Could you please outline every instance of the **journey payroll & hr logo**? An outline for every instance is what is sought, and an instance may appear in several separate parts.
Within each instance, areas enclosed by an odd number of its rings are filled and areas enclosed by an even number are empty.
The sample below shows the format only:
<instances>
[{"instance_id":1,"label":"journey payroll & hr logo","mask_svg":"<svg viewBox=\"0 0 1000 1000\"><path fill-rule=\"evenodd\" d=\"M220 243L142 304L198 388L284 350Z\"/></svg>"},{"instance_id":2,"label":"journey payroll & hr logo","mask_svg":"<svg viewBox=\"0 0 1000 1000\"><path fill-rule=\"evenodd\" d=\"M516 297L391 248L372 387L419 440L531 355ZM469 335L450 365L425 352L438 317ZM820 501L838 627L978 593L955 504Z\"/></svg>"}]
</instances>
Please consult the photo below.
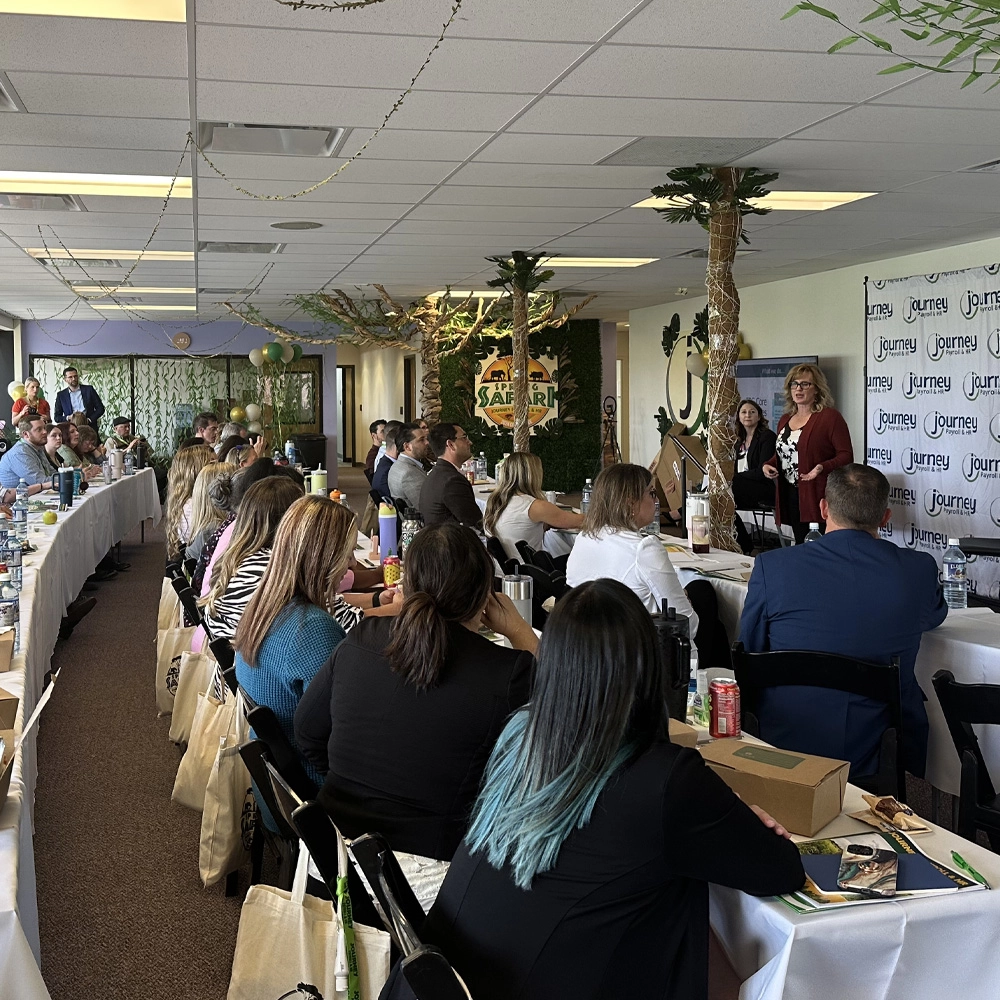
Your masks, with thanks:
<instances>
[{"instance_id":1,"label":"journey payroll & hr logo","mask_svg":"<svg viewBox=\"0 0 1000 1000\"><path fill-rule=\"evenodd\" d=\"M906 374L902 381L902 390L904 398L913 399L918 395L935 394L942 394L950 392L952 383L951 376L929 375L919 375L911 371Z\"/></svg>"},{"instance_id":2,"label":"journey payroll & hr logo","mask_svg":"<svg viewBox=\"0 0 1000 1000\"><path fill-rule=\"evenodd\" d=\"M907 548L914 549L920 548L936 550L944 550L948 544L948 534L927 529L918 528L916 524L910 522L904 531L904 543Z\"/></svg>"},{"instance_id":3,"label":"journey payroll & hr logo","mask_svg":"<svg viewBox=\"0 0 1000 1000\"><path fill-rule=\"evenodd\" d=\"M892 486L889 493L888 502L897 506L915 506L916 502L916 492L913 488L898 486Z\"/></svg>"},{"instance_id":4,"label":"journey payroll & hr logo","mask_svg":"<svg viewBox=\"0 0 1000 1000\"><path fill-rule=\"evenodd\" d=\"M944 453L922 452L908 446L901 452L901 466L904 473L911 474L917 471L924 471L939 472L948 471L950 467L950 456Z\"/></svg>"},{"instance_id":5,"label":"journey payroll & hr logo","mask_svg":"<svg viewBox=\"0 0 1000 1000\"><path fill-rule=\"evenodd\" d=\"M903 310L903 318L906 323L914 323L918 318L937 317L947 315L949 303L947 296L919 298L915 296L908 296L904 303Z\"/></svg>"},{"instance_id":6,"label":"journey payroll & hr logo","mask_svg":"<svg viewBox=\"0 0 1000 1000\"><path fill-rule=\"evenodd\" d=\"M989 479L1000 479L1000 458L985 457L974 453L967 453L964 457L962 463L963 476L966 481L971 483L976 481L980 478Z\"/></svg>"},{"instance_id":7,"label":"journey payroll & hr logo","mask_svg":"<svg viewBox=\"0 0 1000 1000\"><path fill-rule=\"evenodd\" d=\"M1000 361L1000 328L992 330L988 335L986 343L989 354Z\"/></svg>"},{"instance_id":8,"label":"journey payroll & hr logo","mask_svg":"<svg viewBox=\"0 0 1000 1000\"><path fill-rule=\"evenodd\" d=\"M878 394L892 392L894 377L890 375L869 375L867 378L867 388L869 393L874 394Z\"/></svg>"},{"instance_id":9,"label":"journey payroll & hr logo","mask_svg":"<svg viewBox=\"0 0 1000 1000\"><path fill-rule=\"evenodd\" d=\"M887 411L880 407L873 412L872 426L875 433L880 435L889 430L915 430L917 426L916 414L904 412Z\"/></svg>"},{"instance_id":10,"label":"journey payroll & hr logo","mask_svg":"<svg viewBox=\"0 0 1000 1000\"><path fill-rule=\"evenodd\" d=\"M892 337L880 336L872 342L872 357L877 362L882 362L891 357L902 357L917 354L917 341L915 337Z\"/></svg>"},{"instance_id":11,"label":"journey payroll & hr logo","mask_svg":"<svg viewBox=\"0 0 1000 1000\"><path fill-rule=\"evenodd\" d=\"M989 423L989 432L991 437L995 442L1000 443L1000 413L994 414Z\"/></svg>"},{"instance_id":12,"label":"journey payroll & hr logo","mask_svg":"<svg viewBox=\"0 0 1000 1000\"><path fill-rule=\"evenodd\" d=\"M869 321L876 322L891 319L893 315L893 306L891 302L879 302L875 303L869 303L867 307L867 316Z\"/></svg>"},{"instance_id":13,"label":"journey payroll & hr logo","mask_svg":"<svg viewBox=\"0 0 1000 1000\"><path fill-rule=\"evenodd\" d=\"M978 432L979 417L973 416L943 413L939 409L925 415L923 424L925 435L932 439L937 439L945 434L957 436L963 436L972 435Z\"/></svg>"},{"instance_id":14,"label":"journey payroll & hr logo","mask_svg":"<svg viewBox=\"0 0 1000 1000\"><path fill-rule=\"evenodd\" d=\"M878 528L878 534L881 539L892 541L894 536L892 521L890 520Z\"/></svg>"},{"instance_id":15,"label":"journey payroll & hr logo","mask_svg":"<svg viewBox=\"0 0 1000 1000\"><path fill-rule=\"evenodd\" d=\"M946 494L936 488L932 487L924 492L923 504L925 512L932 517L937 517L943 513L952 515L967 516L975 515L978 503L977 498L953 493Z\"/></svg>"},{"instance_id":16,"label":"journey payroll & hr logo","mask_svg":"<svg viewBox=\"0 0 1000 1000\"><path fill-rule=\"evenodd\" d=\"M992 523L996 526L1000 528L1000 497L995 497L991 503L990 508L990 515Z\"/></svg>"},{"instance_id":17,"label":"journey payroll & hr logo","mask_svg":"<svg viewBox=\"0 0 1000 1000\"><path fill-rule=\"evenodd\" d=\"M871 446L867 450L866 460L868 465L879 467L885 467L891 465L893 454L892 449L888 448Z\"/></svg>"},{"instance_id":18,"label":"journey payroll & hr logo","mask_svg":"<svg viewBox=\"0 0 1000 1000\"><path fill-rule=\"evenodd\" d=\"M963 393L968 401L973 401L981 395L988 396L1000 395L1000 374L985 374L972 371L965 374L963 381Z\"/></svg>"},{"instance_id":19,"label":"journey payroll & hr logo","mask_svg":"<svg viewBox=\"0 0 1000 1000\"><path fill-rule=\"evenodd\" d=\"M970 320L977 315L979 311L995 311L1000 309L1000 289L993 289L979 292L967 289L960 297L960 310L965 320Z\"/></svg>"},{"instance_id":20,"label":"journey payroll & hr logo","mask_svg":"<svg viewBox=\"0 0 1000 1000\"><path fill-rule=\"evenodd\" d=\"M926 341L926 352L929 359L936 362L946 356L968 354L975 353L978 349L978 336L974 334L952 334L930 333Z\"/></svg>"}]
</instances>

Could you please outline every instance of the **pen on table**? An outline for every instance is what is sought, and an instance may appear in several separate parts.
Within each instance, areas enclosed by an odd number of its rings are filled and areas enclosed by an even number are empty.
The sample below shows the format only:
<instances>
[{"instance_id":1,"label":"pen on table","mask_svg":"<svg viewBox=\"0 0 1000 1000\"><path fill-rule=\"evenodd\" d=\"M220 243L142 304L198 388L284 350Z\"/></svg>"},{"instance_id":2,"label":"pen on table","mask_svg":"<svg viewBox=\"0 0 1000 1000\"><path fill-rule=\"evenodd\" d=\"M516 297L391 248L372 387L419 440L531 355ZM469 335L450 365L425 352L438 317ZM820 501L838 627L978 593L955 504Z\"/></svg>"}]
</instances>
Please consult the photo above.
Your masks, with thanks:
<instances>
[{"instance_id":1,"label":"pen on table","mask_svg":"<svg viewBox=\"0 0 1000 1000\"><path fill-rule=\"evenodd\" d=\"M951 855L953 860L958 866L975 880L979 882L988 888L990 887L986 879L977 871L957 852L952 850Z\"/></svg>"}]
</instances>

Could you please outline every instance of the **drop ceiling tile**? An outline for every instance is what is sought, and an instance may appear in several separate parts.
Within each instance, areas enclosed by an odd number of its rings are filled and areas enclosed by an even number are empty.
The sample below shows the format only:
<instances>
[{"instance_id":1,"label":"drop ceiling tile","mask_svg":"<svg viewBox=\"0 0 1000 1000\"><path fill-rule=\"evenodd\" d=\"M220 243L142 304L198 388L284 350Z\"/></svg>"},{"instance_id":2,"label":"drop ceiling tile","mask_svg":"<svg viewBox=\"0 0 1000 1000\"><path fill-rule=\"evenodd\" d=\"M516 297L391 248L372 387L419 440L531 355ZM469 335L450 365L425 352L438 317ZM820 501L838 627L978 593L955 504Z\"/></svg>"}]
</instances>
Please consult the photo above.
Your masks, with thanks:
<instances>
[{"instance_id":1,"label":"drop ceiling tile","mask_svg":"<svg viewBox=\"0 0 1000 1000\"><path fill-rule=\"evenodd\" d=\"M622 136L517 134L513 133L504 133L497 136L476 158L476 162L499 163L532 164L550 163L555 164L593 164L617 151L632 140Z\"/></svg>"},{"instance_id":2,"label":"drop ceiling tile","mask_svg":"<svg viewBox=\"0 0 1000 1000\"><path fill-rule=\"evenodd\" d=\"M992 111L948 109L926 109L881 105L865 105L851 109L803 130L797 138L882 142L911 142L916 139L929 144L975 144L993 140L1000 128L1000 110Z\"/></svg>"},{"instance_id":3,"label":"drop ceiling tile","mask_svg":"<svg viewBox=\"0 0 1000 1000\"><path fill-rule=\"evenodd\" d=\"M607 207L611 210L625 207L648 195L648 190L636 188L623 190L619 189L588 188L584 189L515 187L462 186L446 184L429 196L426 203L435 204L474 205L493 206L500 205L574 207Z\"/></svg>"},{"instance_id":4,"label":"drop ceiling tile","mask_svg":"<svg viewBox=\"0 0 1000 1000\"><path fill-rule=\"evenodd\" d=\"M454 128L446 130L431 130L399 129L388 127L375 138L362 154L363 159L423 160L430 161L440 160L458 162L465 160L491 136L492 132L480 131L460 131ZM341 151L346 156L357 151L372 134L375 129L354 128L346 137ZM452 127L463 123L452 122Z\"/></svg>"},{"instance_id":5,"label":"drop ceiling tile","mask_svg":"<svg viewBox=\"0 0 1000 1000\"><path fill-rule=\"evenodd\" d=\"M0 162L3 170L51 171L57 162L61 169L87 173L139 174L163 176L173 176L178 167L181 151L153 151L112 148L103 149L54 146L0 145ZM13 115L6 115L2 122L5 126ZM182 173L188 175L189 171L186 160Z\"/></svg>"},{"instance_id":6,"label":"drop ceiling tile","mask_svg":"<svg viewBox=\"0 0 1000 1000\"><path fill-rule=\"evenodd\" d=\"M540 164L513 164L475 162L464 165L448 183L454 185L468 185L554 188L563 187L578 190L584 188L634 188L646 190L666 180L665 171L662 167L598 166Z\"/></svg>"},{"instance_id":7,"label":"drop ceiling tile","mask_svg":"<svg viewBox=\"0 0 1000 1000\"><path fill-rule=\"evenodd\" d=\"M586 224L607 214L604 208L580 208L500 206L451 205L423 204L415 208L407 218L411 220L450 221L471 224L498 222L541 222L575 224Z\"/></svg>"},{"instance_id":8,"label":"drop ceiling tile","mask_svg":"<svg viewBox=\"0 0 1000 1000\"><path fill-rule=\"evenodd\" d=\"M101 108L98 117L79 117L72 114L3 114L3 127L0 131L0 149L7 146L32 146L105 149L165 150L175 153L175 165L179 161L189 127L188 120L145 119L130 117L107 117L109 108Z\"/></svg>"},{"instance_id":9,"label":"drop ceiling tile","mask_svg":"<svg viewBox=\"0 0 1000 1000\"><path fill-rule=\"evenodd\" d=\"M188 119L188 88L186 80L142 77L106 77L91 75L40 73L19 71L7 74L30 114L43 114L111 116L123 118L147 118Z\"/></svg>"},{"instance_id":10,"label":"drop ceiling tile","mask_svg":"<svg viewBox=\"0 0 1000 1000\"><path fill-rule=\"evenodd\" d=\"M231 195L226 197L199 198L199 213L232 216L256 216L274 219L303 218L325 219L338 217L340 203L376 203L382 200L395 204L407 202L410 206L434 188L428 185L372 185L364 184L338 185L334 182L317 192L305 197L287 201L267 201L251 199L230 188ZM282 193L265 190L247 187L255 193Z\"/></svg>"},{"instance_id":11,"label":"drop ceiling tile","mask_svg":"<svg viewBox=\"0 0 1000 1000\"><path fill-rule=\"evenodd\" d=\"M512 126L511 132L531 132L585 134L590 131L606 134L735 137L780 136L804 128L841 110L844 105L813 103L718 101L559 96L551 95L543 98Z\"/></svg>"},{"instance_id":12,"label":"drop ceiling tile","mask_svg":"<svg viewBox=\"0 0 1000 1000\"><path fill-rule=\"evenodd\" d=\"M296 191L329 177L346 163L347 159L217 154L209 152L208 157L230 180L250 189L265 182L284 186L290 191ZM347 165L343 171L323 186L363 183L370 184L437 184L459 164L445 161L395 160L369 160L361 157ZM200 159L199 164L200 190L210 191L224 182Z\"/></svg>"}]
</instances>

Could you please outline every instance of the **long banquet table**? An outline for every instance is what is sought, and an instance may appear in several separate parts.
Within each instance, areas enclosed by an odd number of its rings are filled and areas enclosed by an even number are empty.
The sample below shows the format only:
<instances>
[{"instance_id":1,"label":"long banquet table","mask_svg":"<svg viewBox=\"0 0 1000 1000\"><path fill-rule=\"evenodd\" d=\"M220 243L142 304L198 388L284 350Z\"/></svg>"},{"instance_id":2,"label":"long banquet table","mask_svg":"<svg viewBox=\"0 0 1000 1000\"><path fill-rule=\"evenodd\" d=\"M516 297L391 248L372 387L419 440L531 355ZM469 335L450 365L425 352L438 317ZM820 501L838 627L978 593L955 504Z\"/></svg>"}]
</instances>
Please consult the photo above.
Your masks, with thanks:
<instances>
[{"instance_id":1,"label":"long banquet table","mask_svg":"<svg viewBox=\"0 0 1000 1000\"><path fill-rule=\"evenodd\" d=\"M109 549L148 517L156 524L162 515L153 469L147 469L107 486L91 484L86 494L75 499L72 509L59 513L56 525L43 525L40 512L29 516L29 539L38 551L25 555L20 605L21 641L8 673L0 673L0 687L20 698L14 730L18 737L40 698L64 611ZM38 967L40 957L32 834L33 801L37 775L36 726L16 750L9 795L0 815L0 1000L46 1000L49 996ZM55 499L52 493L42 493L40 499Z\"/></svg>"}]
</instances>

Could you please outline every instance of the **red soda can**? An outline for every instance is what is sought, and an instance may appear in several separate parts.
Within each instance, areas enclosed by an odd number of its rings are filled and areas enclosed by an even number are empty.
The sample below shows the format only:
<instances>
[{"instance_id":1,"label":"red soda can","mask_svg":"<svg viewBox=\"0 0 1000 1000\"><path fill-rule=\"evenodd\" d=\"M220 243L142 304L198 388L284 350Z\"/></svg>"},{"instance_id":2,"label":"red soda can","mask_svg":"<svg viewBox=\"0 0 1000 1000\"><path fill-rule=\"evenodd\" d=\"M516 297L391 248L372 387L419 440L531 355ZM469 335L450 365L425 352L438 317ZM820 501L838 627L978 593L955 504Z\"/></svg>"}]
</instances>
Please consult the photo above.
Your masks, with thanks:
<instances>
[{"instance_id":1,"label":"red soda can","mask_svg":"<svg viewBox=\"0 0 1000 1000\"><path fill-rule=\"evenodd\" d=\"M710 697L710 724L709 729L711 738L726 738L739 737L741 733L740 694L738 686L733 678L717 678L712 680L709 687Z\"/></svg>"},{"instance_id":2,"label":"red soda can","mask_svg":"<svg viewBox=\"0 0 1000 1000\"><path fill-rule=\"evenodd\" d=\"M471 469L465 471L465 475L470 485L475 485L475 471Z\"/></svg>"}]
</instances>

